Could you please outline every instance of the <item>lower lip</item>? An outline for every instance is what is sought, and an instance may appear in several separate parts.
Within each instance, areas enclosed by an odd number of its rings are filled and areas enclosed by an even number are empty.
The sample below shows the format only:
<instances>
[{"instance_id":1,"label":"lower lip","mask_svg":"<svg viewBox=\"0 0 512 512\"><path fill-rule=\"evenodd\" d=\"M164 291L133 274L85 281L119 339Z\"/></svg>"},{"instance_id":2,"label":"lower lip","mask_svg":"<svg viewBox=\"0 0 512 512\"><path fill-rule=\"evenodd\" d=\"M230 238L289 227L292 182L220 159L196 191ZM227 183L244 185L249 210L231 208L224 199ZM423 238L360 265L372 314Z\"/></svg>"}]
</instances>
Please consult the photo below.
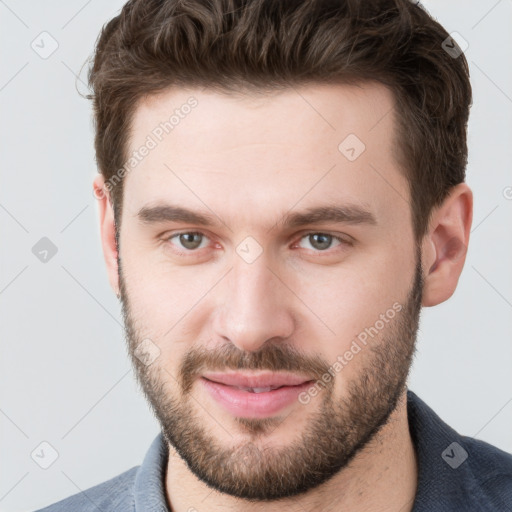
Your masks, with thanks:
<instances>
[{"instance_id":1,"label":"lower lip","mask_svg":"<svg viewBox=\"0 0 512 512\"><path fill-rule=\"evenodd\" d=\"M280 388L266 392L256 393L239 389L203 378L200 378L201 381L206 389L215 400L228 411L234 415L249 418L264 418L275 414L287 406L298 400L298 395L311 386L311 380L300 385L290 386L284 386Z\"/></svg>"}]
</instances>

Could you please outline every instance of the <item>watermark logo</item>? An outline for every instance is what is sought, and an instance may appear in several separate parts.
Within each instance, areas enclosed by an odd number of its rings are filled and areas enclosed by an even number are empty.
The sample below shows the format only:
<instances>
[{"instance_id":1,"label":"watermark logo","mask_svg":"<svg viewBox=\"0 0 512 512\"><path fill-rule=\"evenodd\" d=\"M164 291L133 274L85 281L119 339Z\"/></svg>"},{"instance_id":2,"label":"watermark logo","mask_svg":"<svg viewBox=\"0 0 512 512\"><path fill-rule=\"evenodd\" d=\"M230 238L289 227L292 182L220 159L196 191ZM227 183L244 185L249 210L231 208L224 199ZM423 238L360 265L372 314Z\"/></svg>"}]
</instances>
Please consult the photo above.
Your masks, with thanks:
<instances>
[{"instance_id":1,"label":"watermark logo","mask_svg":"<svg viewBox=\"0 0 512 512\"><path fill-rule=\"evenodd\" d=\"M469 43L464 39L460 33L455 31L450 33L449 37L444 40L441 45L444 51L446 51L451 58L457 58L469 47Z\"/></svg>"},{"instance_id":2,"label":"watermark logo","mask_svg":"<svg viewBox=\"0 0 512 512\"><path fill-rule=\"evenodd\" d=\"M364 143L355 134L351 133L338 145L338 149L350 162L354 161L365 151L366 147Z\"/></svg>"},{"instance_id":3,"label":"watermark logo","mask_svg":"<svg viewBox=\"0 0 512 512\"><path fill-rule=\"evenodd\" d=\"M42 237L32 248L32 253L43 263L48 263L55 255L58 251L57 247L50 239L46 237Z\"/></svg>"},{"instance_id":4,"label":"watermark logo","mask_svg":"<svg viewBox=\"0 0 512 512\"><path fill-rule=\"evenodd\" d=\"M59 455L56 449L47 441L43 441L31 452L31 457L36 464L43 469L47 469L58 459Z\"/></svg>"},{"instance_id":5,"label":"watermark logo","mask_svg":"<svg viewBox=\"0 0 512 512\"><path fill-rule=\"evenodd\" d=\"M239 256L247 263L250 264L254 262L263 252L263 248L261 246L252 236L248 236L237 246L236 251Z\"/></svg>"},{"instance_id":6,"label":"watermark logo","mask_svg":"<svg viewBox=\"0 0 512 512\"><path fill-rule=\"evenodd\" d=\"M151 339L147 338L140 342L134 351L134 355L146 366L150 365L159 357L161 352L159 347Z\"/></svg>"},{"instance_id":7,"label":"watermark logo","mask_svg":"<svg viewBox=\"0 0 512 512\"><path fill-rule=\"evenodd\" d=\"M468 453L459 443L453 442L442 452L441 456L444 461L453 469L457 469L468 457Z\"/></svg>"},{"instance_id":8,"label":"watermark logo","mask_svg":"<svg viewBox=\"0 0 512 512\"><path fill-rule=\"evenodd\" d=\"M46 31L42 31L31 43L31 47L39 56L41 58L45 60L47 59L58 49L59 45L56 39L50 34Z\"/></svg>"}]
</instances>

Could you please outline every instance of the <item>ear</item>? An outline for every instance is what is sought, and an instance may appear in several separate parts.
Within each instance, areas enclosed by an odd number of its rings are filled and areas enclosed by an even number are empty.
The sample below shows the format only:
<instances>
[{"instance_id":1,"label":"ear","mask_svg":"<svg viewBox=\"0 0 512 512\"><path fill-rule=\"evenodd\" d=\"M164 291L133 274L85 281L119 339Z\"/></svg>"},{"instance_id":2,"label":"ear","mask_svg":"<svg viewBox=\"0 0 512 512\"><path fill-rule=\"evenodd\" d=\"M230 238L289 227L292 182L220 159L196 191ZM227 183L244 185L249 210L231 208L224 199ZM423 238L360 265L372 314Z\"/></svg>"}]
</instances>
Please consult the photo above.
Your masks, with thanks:
<instances>
[{"instance_id":1,"label":"ear","mask_svg":"<svg viewBox=\"0 0 512 512\"><path fill-rule=\"evenodd\" d=\"M465 262L473 214L473 193L466 183L461 183L452 188L450 194L441 205L433 213L427 234L424 238L422 248L422 256L424 264L424 287L422 305L426 307L434 306L447 300L453 295Z\"/></svg>"},{"instance_id":2,"label":"ear","mask_svg":"<svg viewBox=\"0 0 512 512\"><path fill-rule=\"evenodd\" d=\"M106 264L109 281L112 288L117 296L119 293L118 265L117 262L117 250L115 238L115 231L114 214L109 192L105 185L104 179L103 175L99 174L94 178L93 185L93 196L97 199L99 206L100 234L104 257Z\"/></svg>"}]
</instances>

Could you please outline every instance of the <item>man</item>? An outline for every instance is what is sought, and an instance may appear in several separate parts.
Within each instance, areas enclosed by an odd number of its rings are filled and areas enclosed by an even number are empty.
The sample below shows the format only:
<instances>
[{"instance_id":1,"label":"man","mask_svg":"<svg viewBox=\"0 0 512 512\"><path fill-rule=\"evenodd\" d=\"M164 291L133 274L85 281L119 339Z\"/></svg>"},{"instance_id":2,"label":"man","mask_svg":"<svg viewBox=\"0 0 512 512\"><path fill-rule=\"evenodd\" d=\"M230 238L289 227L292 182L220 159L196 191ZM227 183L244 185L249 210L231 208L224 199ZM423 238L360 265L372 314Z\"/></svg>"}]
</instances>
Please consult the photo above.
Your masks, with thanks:
<instances>
[{"instance_id":1,"label":"man","mask_svg":"<svg viewBox=\"0 0 512 512\"><path fill-rule=\"evenodd\" d=\"M464 182L467 159L466 128L472 97L466 60L446 31L419 6L405 0L361 1L166 1L134 0L102 29L90 75L96 125L95 147L100 172L93 184L99 202L102 243L111 286L121 299L129 349L138 380L163 429L153 443L142 465L43 510L234 511L318 510L393 511L511 510L512 506L512 456L484 442L462 436L445 424L406 384L414 352L421 308L441 304L453 294L464 265L472 218L472 192Z\"/></svg>"}]
</instances>

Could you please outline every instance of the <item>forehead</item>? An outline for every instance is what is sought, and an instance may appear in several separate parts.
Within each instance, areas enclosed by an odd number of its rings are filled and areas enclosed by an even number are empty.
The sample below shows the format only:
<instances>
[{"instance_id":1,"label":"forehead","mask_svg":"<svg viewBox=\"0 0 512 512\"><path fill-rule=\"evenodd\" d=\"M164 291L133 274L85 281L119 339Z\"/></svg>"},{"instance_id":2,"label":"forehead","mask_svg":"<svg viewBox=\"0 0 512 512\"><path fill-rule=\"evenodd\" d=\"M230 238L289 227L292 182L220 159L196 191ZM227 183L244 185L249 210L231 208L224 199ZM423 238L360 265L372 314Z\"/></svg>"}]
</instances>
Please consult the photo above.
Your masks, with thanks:
<instances>
[{"instance_id":1,"label":"forehead","mask_svg":"<svg viewBox=\"0 0 512 512\"><path fill-rule=\"evenodd\" d=\"M390 90L378 83L365 83L360 85L320 84L292 88L273 93L229 95L206 89L172 89L146 98L138 103L134 114L128 152L144 152L144 156L133 163L125 177L124 202L127 215L133 216L148 203L171 203L209 210L242 222L249 222L256 212L262 220L266 211L272 218L300 203L304 208L320 202L371 205L375 215L402 215L409 206L407 184L394 157L394 120L393 97Z\"/></svg>"},{"instance_id":2,"label":"forehead","mask_svg":"<svg viewBox=\"0 0 512 512\"><path fill-rule=\"evenodd\" d=\"M374 143L378 139L390 143L393 125L393 96L390 90L377 82L368 82L360 85L328 84L318 84L291 88L273 92L222 93L207 89L170 89L162 93L142 98L137 104L132 123L131 148L144 143L144 137L152 133L155 138L164 138L163 144L177 153L193 151L196 157L249 145L286 143L306 150L321 140L325 145L335 143L345 134L354 133L364 142ZM165 133L157 134L159 126Z\"/></svg>"}]
</instances>

